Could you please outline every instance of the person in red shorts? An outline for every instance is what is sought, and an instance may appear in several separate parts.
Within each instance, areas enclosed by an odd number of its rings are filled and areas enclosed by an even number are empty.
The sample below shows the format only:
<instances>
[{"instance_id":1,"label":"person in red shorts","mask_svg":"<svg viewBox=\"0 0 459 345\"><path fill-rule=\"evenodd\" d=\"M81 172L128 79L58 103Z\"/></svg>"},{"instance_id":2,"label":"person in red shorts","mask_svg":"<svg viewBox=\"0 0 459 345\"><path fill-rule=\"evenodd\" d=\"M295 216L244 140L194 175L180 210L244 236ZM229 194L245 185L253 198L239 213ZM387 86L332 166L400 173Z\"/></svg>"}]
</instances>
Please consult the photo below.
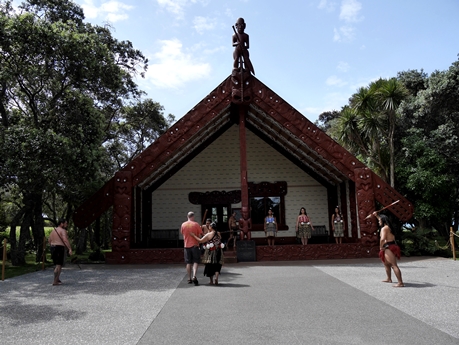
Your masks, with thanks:
<instances>
[{"instance_id":1,"label":"person in red shorts","mask_svg":"<svg viewBox=\"0 0 459 345\"><path fill-rule=\"evenodd\" d=\"M397 259L400 259L401 255L400 247L396 244L395 237L390 224L388 217L384 215L380 215L376 212L372 213L378 220L381 227L380 238L380 249L379 256L384 264L387 277L383 282L392 283L391 274L391 269L393 270L399 282L393 287L404 287L404 285L401 272L397 264Z\"/></svg>"},{"instance_id":2,"label":"person in red shorts","mask_svg":"<svg viewBox=\"0 0 459 345\"><path fill-rule=\"evenodd\" d=\"M187 273L189 278L188 281L189 284L194 283L196 286L199 285L198 281L196 277L198 266L200 262L201 256L199 247L199 243L191 234L201 237L202 233L202 229L200 225L194 221L194 212L188 212L188 220L182 224L181 228L181 232L183 236L184 242L184 258L185 260ZM191 274L193 270L193 278Z\"/></svg>"}]
</instances>

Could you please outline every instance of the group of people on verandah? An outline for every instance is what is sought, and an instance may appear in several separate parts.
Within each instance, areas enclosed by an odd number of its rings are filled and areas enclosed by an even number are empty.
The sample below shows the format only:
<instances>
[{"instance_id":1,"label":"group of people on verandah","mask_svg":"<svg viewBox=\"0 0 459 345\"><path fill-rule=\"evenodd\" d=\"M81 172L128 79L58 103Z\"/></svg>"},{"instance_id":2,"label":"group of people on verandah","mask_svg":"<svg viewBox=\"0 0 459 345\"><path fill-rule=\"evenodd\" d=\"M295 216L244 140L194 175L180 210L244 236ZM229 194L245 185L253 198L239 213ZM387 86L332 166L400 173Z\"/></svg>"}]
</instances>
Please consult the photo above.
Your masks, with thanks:
<instances>
[{"instance_id":1,"label":"group of people on verandah","mask_svg":"<svg viewBox=\"0 0 459 345\"><path fill-rule=\"evenodd\" d=\"M184 240L184 254L189 284L200 285L196 276L198 267L201 260L201 254L200 244L204 244L203 248L204 275L210 278L209 285L219 285L218 280L224 260L223 248L225 247L221 235L216 229L215 225L209 218L203 226L194 221L194 212L188 212L188 220L182 224L181 230ZM397 264L397 259L400 259L400 249L396 242L392 227L387 216L374 212L373 214L378 220L381 227L380 246L379 256L385 267L387 277L383 282L392 282L391 275L392 269L399 281L394 287L404 287L400 269ZM313 224L308 216L305 208L301 207L296 224L296 232L303 245L306 245L314 230ZM331 218L332 230L337 244L341 244L344 236L344 220L340 209L337 205ZM278 230L276 218L271 208L264 220L264 231L268 240L268 246L274 246L274 240ZM237 232L241 228L236 219L236 215L234 211L228 221L230 236L228 243L233 241L235 249ZM241 231L241 241L245 236Z\"/></svg>"},{"instance_id":2,"label":"group of people on verandah","mask_svg":"<svg viewBox=\"0 0 459 345\"><path fill-rule=\"evenodd\" d=\"M315 231L311 220L308 215L305 207L301 207L296 222L295 231L296 229L296 235L301 241L301 245L307 245L309 240L312 236L312 232ZM333 235L337 244L341 244L344 236L344 219L339 207L337 205L331 218L332 229ZM278 231L278 227L276 218L273 214L272 208L270 208L264 222L264 231L268 242L268 246L274 246L274 241Z\"/></svg>"}]
</instances>

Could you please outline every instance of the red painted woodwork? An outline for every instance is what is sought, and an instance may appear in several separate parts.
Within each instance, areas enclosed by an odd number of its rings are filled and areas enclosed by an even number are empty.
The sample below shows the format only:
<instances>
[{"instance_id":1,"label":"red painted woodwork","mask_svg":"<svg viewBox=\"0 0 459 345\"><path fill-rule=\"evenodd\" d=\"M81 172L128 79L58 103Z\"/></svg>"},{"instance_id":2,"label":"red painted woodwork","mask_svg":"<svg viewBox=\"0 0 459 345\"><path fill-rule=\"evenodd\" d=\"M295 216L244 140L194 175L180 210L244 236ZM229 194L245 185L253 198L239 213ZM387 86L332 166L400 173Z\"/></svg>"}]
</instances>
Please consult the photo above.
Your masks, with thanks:
<instances>
[{"instance_id":1,"label":"red painted woodwork","mask_svg":"<svg viewBox=\"0 0 459 345\"><path fill-rule=\"evenodd\" d=\"M361 192L361 197L370 196L363 192L367 189L368 183L366 175L361 176L366 178L359 179L360 175L355 173L356 169L366 168L371 178L377 179L382 193L374 193L374 198L382 204L389 203L400 200L391 211L403 221L409 220L412 216L413 210L413 205L381 179L350 153L336 142L266 86L253 76L253 92L254 96L252 104L273 118L284 128L288 129L292 135L301 140L333 166L341 172L349 179L356 183L356 190ZM359 215L360 223L366 223L360 217L364 215ZM362 205L365 205L365 201L361 201ZM249 117L246 121L250 121Z\"/></svg>"},{"instance_id":2,"label":"red painted woodwork","mask_svg":"<svg viewBox=\"0 0 459 345\"><path fill-rule=\"evenodd\" d=\"M131 223L131 214L133 201L132 198L132 177L130 172L120 171L114 176L114 202L113 217L112 240L112 251L117 252L124 252L129 251L130 247Z\"/></svg>"},{"instance_id":3,"label":"red painted woodwork","mask_svg":"<svg viewBox=\"0 0 459 345\"><path fill-rule=\"evenodd\" d=\"M379 248L374 246L369 247L360 243L338 244L308 244L307 246L297 245L275 245L274 247L268 246L256 246L256 255L257 261L294 261L311 260L334 259L373 258L378 257ZM179 248L168 248L164 249L132 249L127 252L114 252L106 254L106 262L109 264L183 264L183 249Z\"/></svg>"},{"instance_id":4,"label":"red painted woodwork","mask_svg":"<svg viewBox=\"0 0 459 345\"><path fill-rule=\"evenodd\" d=\"M257 246L256 249L257 261L284 261L307 260L336 259L365 258L371 258L378 257L379 249L377 246L367 246L361 243L352 243L348 244L309 244L305 246L299 245L282 245L271 247L273 246Z\"/></svg>"},{"instance_id":5,"label":"red painted woodwork","mask_svg":"<svg viewBox=\"0 0 459 345\"><path fill-rule=\"evenodd\" d=\"M356 230L359 225L361 237L360 243L343 250L347 257L363 257L364 253L374 255L373 250L377 249L376 220L364 218L375 209L375 200L384 206L397 200L401 200L388 210L403 221L409 220L413 213L413 205L352 155L256 78L252 76L239 76L239 81L236 73L225 79L222 83L144 151L122 169L96 193L76 210L73 218L76 226L85 227L91 224L112 205L114 206L112 253L112 262L155 262L162 259L157 257L159 251L135 250L130 248L132 201L132 191L135 186L144 190L180 162L180 158L198 148L209 135L209 127L216 131L231 123L232 119L230 106L236 107L241 141L241 201L243 207L248 207L248 175L245 154L245 125L252 125L267 133L274 130L279 137L281 145L294 145L310 162L311 166L324 176L333 186L349 179L353 238L357 237ZM317 247L320 249L301 249L294 248L295 256L286 249L276 249L276 255L269 253L269 249L261 249L260 258L279 258L302 257L309 258L336 257L333 247ZM235 80L239 82L243 80L242 95L235 91ZM170 257L165 261L172 262L176 257ZM359 212L357 215L354 206L358 205ZM142 260L142 254L148 257Z\"/></svg>"},{"instance_id":6,"label":"red painted woodwork","mask_svg":"<svg viewBox=\"0 0 459 345\"><path fill-rule=\"evenodd\" d=\"M229 76L214 90L183 117L164 134L121 170L131 172L132 176L132 186L137 186L150 178L159 169L167 165L182 148L205 130L206 126L214 121L226 111L227 111L231 103L231 82ZM93 222L111 206L114 204L113 199L113 186L115 181L113 177L103 187L80 206L75 212L73 218L76 226L81 227L86 227ZM230 120L228 115L227 123Z\"/></svg>"},{"instance_id":7,"label":"red painted woodwork","mask_svg":"<svg viewBox=\"0 0 459 345\"><path fill-rule=\"evenodd\" d=\"M243 211L246 210L250 212L249 203L248 183L247 166L247 155L246 151L247 147L246 140L246 129L245 125L246 113L246 108L241 106L239 109L239 134L240 156L240 163L241 185L241 208ZM245 220L249 219L243 216L247 213L242 212L243 217Z\"/></svg>"}]
</instances>

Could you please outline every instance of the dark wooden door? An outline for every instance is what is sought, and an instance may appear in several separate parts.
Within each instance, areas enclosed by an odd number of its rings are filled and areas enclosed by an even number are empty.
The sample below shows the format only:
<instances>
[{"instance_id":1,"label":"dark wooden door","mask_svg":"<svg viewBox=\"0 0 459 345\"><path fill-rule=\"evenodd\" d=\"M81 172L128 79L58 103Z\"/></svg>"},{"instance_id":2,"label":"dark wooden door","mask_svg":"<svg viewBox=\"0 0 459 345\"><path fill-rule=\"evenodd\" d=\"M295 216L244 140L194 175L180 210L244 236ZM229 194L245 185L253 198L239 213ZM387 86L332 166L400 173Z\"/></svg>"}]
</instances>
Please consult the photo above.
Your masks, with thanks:
<instances>
[{"instance_id":1,"label":"dark wooden door","mask_svg":"<svg viewBox=\"0 0 459 345\"><path fill-rule=\"evenodd\" d=\"M228 229L228 219L230 215L231 209L230 205L201 205L201 210L203 217L206 212L206 219L209 218L213 221L217 223L217 231L221 232L223 239L226 239L230 235L227 233ZM205 223L205 218L204 221Z\"/></svg>"}]
</instances>

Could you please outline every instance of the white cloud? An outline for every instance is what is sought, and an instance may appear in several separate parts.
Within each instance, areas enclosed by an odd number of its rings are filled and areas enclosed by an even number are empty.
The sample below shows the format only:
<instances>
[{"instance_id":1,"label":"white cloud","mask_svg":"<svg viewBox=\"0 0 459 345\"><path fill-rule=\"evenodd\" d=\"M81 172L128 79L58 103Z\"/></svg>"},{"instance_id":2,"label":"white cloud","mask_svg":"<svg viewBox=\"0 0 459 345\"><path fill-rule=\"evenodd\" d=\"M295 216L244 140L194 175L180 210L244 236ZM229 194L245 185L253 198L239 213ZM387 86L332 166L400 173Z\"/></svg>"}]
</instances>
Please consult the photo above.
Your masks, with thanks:
<instances>
[{"instance_id":1,"label":"white cloud","mask_svg":"<svg viewBox=\"0 0 459 345\"><path fill-rule=\"evenodd\" d=\"M168 11L180 17L184 16L183 15L183 8L184 6L187 2L187 0L157 0L158 4L162 7L166 9Z\"/></svg>"},{"instance_id":2,"label":"white cloud","mask_svg":"<svg viewBox=\"0 0 459 345\"><path fill-rule=\"evenodd\" d=\"M207 6L209 2L209 0L156 0L159 6L163 8L167 11L168 11L177 17L177 19L183 19L184 17L185 11L185 7L191 4L199 3L203 6Z\"/></svg>"},{"instance_id":3,"label":"white cloud","mask_svg":"<svg viewBox=\"0 0 459 345\"><path fill-rule=\"evenodd\" d=\"M176 39L171 40L164 40L160 41L161 46L161 50L154 55L153 59L149 59L152 63L149 67L145 77L158 87L171 88L178 88L188 82L201 79L210 75L211 69L210 64L198 62L191 55L183 51L182 43Z\"/></svg>"},{"instance_id":4,"label":"white cloud","mask_svg":"<svg viewBox=\"0 0 459 345\"><path fill-rule=\"evenodd\" d=\"M326 94L323 98L317 100L318 105L308 107L304 107L298 108L299 112L306 116L307 118L313 122L318 119L319 115L324 112L336 110L336 111L340 111L342 107L347 104L352 92L335 92Z\"/></svg>"},{"instance_id":5,"label":"white cloud","mask_svg":"<svg viewBox=\"0 0 459 345\"><path fill-rule=\"evenodd\" d=\"M336 2L325 0L320 0L320 2L318 6L319 9L324 9L329 12L333 12L336 7Z\"/></svg>"},{"instance_id":6,"label":"white cloud","mask_svg":"<svg viewBox=\"0 0 459 345\"><path fill-rule=\"evenodd\" d=\"M110 1L102 3L98 8L95 4L93 0L84 0L84 2L81 6L84 11L85 17L92 19L98 18L99 17L110 22L115 22L128 19L128 15L124 12L133 8L133 6L128 5L118 1Z\"/></svg>"},{"instance_id":7,"label":"white cloud","mask_svg":"<svg viewBox=\"0 0 459 345\"><path fill-rule=\"evenodd\" d=\"M360 16L359 14L363 6L356 0L343 0L341 4L341 8L340 12L339 19L346 23L338 29L334 28L334 35L333 40L337 42L349 42L354 40L356 35L355 31L355 27L350 24L363 20L363 16Z\"/></svg>"},{"instance_id":8,"label":"white cloud","mask_svg":"<svg viewBox=\"0 0 459 345\"><path fill-rule=\"evenodd\" d=\"M359 13L362 8L362 5L356 0L343 0L341 5L341 9L339 18L344 21L348 23L353 22L357 22L359 21L363 19L359 17Z\"/></svg>"},{"instance_id":9,"label":"white cloud","mask_svg":"<svg viewBox=\"0 0 459 345\"><path fill-rule=\"evenodd\" d=\"M232 13L234 12L229 8L226 8L225 11L225 15L230 18L234 18L236 16Z\"/></svg>"},{"instance_id":10,"label":"white cloud","mask_svg":"<svg viewBox=\"0 0 459 345\"><path fill-rule=\"evenodd\" d=\"M228 51L228 48L225 46L221 45L214 48L209 49L207 48L203 48L202 50L203 54L207 55L211 55L216 53Z\"/></svg>"},{"instance_id":11,"label":"white cloud","mask_svg":"<svg viewBox=\"0 0 459 345\"><path fill-rule=\"evenodd\" d=\"M345 73L349 71L350 70L350 66L347 62L341 61L340 61L337 67L338 70Z\"/></svg>"},{"instance_id":12,"label":"white cloud","mask_svg":"<svg viewBox=\"0 0 459 345\"><path fill-rule=\"evenodd\" d=\"M333 40L339 42L349 42L354 40L355 38L355 28L351 26L343 25L345 26L342 26L338 29L334 28L334 36Z\"/></svg>"},{"instance_id":13,"label":"white cloud","mask_svg":"<svg viewBox=\"0 0 459 345\"><path fill-rule=\"evenodd\" d=\"M344 105L348 104L349 99L352 94L352 92L336 92L334 93L329 93L324 96L324 101L325 105L323 107L321 112L336 110L341 110L341 109Z\"/></svg>"},{"instance_id":14,"label":"white cloud","mask_svg":"<svg viewBox=\"0 0 459 345\"><path fill-rule=\"evenodd\" d=\"M196 31L200 34L202 34L207 30L211 30L215 28L217 21L214 19L207 18L205 17L198 16L194 18L193 22L193 26Z\"/></svg>"},{"instance_id":15,"label":"white cloud","mask_svg":"<svg viewBox=\"0 0 459 345\"><path fill-rule=\"evenodd\" d=\"M348 83L344 81L337 77L338 76L333 75L329 77L328 77L326 81L326 84L330 86L336 86L341 87L347 84Z\"/></svg>"}]
</instances>

